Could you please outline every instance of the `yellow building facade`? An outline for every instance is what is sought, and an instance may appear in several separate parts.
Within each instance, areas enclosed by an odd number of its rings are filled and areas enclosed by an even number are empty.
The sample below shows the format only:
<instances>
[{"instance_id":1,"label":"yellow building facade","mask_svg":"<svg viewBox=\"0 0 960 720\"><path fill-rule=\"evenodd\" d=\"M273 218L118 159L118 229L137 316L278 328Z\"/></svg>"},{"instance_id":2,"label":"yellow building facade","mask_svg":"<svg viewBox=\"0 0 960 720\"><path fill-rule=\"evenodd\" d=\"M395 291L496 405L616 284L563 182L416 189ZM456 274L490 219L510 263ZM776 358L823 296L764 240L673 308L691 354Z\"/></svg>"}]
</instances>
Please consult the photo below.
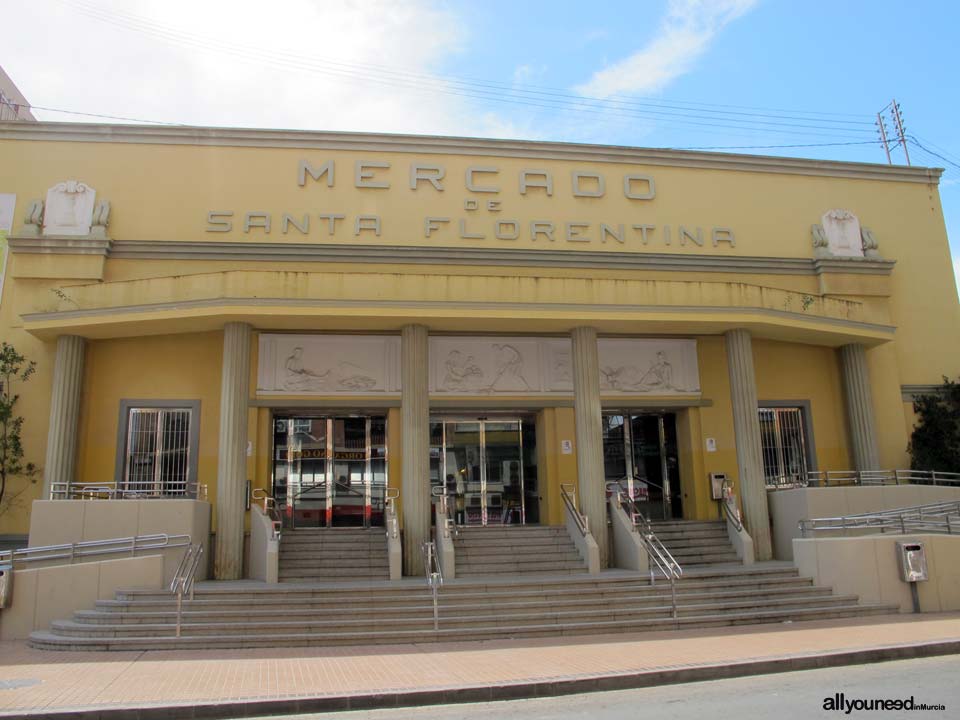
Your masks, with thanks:
<instances>
[{"instance_id":1,"label":"yellow building facade","mask_svg":"<svg viewBox=\"0 0 960 720\"><path fill-rule=\"evenodd\" d=\"M206 495L214 508L215 574L226 579L242 574L244 524L252 490L271 494L291 528L381 524L387 496L397 495L408 572L418 572L417 545L429 535L432 497L447 493L462 524L564 524L561 487L570 484L602 547L607 492L614 482L664 518L718 518L713 477L726 476L739 500L760 558L770 557L766 487L805 478L810 471L909 467L910 393L956 374L960 345L958 302L938 191L938 169L568 144L402 136L167 127L0 123L0 191L16 202L0 310L0 335L37 364L37 375L19 388L26 458L43 467L43 481L12 480L17 505L0 516L0 536L27 533L30 501L105 488L116 494Z\"/></svg>"}]
</instances>

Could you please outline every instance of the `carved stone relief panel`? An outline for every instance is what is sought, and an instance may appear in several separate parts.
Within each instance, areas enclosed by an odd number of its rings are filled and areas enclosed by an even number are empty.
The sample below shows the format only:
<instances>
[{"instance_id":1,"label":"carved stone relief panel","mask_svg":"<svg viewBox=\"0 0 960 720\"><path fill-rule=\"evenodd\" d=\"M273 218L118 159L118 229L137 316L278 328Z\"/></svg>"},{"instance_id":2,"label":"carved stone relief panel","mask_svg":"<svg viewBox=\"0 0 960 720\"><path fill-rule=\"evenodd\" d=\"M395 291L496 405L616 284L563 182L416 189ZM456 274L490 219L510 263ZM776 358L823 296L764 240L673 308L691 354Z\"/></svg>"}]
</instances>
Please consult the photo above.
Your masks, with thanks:
<instances>
[{"instance_id":1,"label":"carved stone relief panel","mask_svg":"<svg viewBox=\"0 0 960 720\"><path fill-rule=\"evenodd\" d=\"M395 336L261 334L259 340L258 394L315 395L379 395L387 393L398 393L400 389L400 338Z\"/></svg>"},{"instance_id":2,"label":"carved stone relief panel","mask_svg":"<svg viewBox=\"0 0 960 720\"><path fill-rule=\"evenodd\" d=\"M700 385L696 341L691 339L660 339L600 338L598 342L601 392L605 394L620 394L683 395L700 393Z\"/></svg>"},{"instance_id":3,"label":"carved stone relief panel","mask_svg":"<svg viewBox=\"0 0 960 720\"><path fill-rule=\"evenodd\" d=\"M432 393L453 395L502 394L520 395L544 393L569 395L573 390L571 341L565 338L432 337L430 341L430 389ZM605 394L646 394L660 396L700 394L696 341L685 339L656 339L610 338L598 340L601 391Z\"/></svg>"},{"instance_id":4,"label":"carved stone relief panel","mask_svg":"<svg viewBox=\"0 0 960 720\"><path fill-rule=\"evenodd\" d=\"M74 180L69 180L58 184L48 190L43 217L43 235L56 235L85 236L89 234L93 217L95 194L95 190L84 183Z\"/></svg>"},{"instance_id":5,"label":"carved stone relief panel","mask_svg":"<svg viewBox=\"0 0 960 720\"><path fill-rule=\"evenodd\" d=\"M465 395L478 394L499 394L520 395L544 392L543 381L541 344L544 340L533 338L497 337L431 337L430 342L430 389L432 393Z\"/></svg>"}]
</instances>

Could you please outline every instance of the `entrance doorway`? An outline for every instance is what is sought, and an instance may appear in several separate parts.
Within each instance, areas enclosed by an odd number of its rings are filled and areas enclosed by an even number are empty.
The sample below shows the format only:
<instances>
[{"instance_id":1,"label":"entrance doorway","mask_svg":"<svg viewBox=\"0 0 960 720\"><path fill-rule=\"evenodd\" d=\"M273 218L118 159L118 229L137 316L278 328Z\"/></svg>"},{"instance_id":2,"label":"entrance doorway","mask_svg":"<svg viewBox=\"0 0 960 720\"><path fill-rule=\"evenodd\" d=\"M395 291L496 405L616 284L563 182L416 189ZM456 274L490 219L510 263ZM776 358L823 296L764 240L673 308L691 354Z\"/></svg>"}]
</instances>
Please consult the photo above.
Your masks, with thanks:
<instances>
[{"instance_id":1,"label":"entrance doorway","mask_svg":"<svg viewBox=\"0 0 960 720\"><path fill-rule=\"evenodd\" d=\"M605 482L617 482L628 497L633 498L639 509L651 519L683 518L680 484L675 413L634 413L623 411L602 414Z\"/></svg>"},{"instance_id":2,"label":"entrance doorway","mask_svg":"<svg viewBox=\"0 0 960 720\"><path fill-rule=\"evenodd\" d=\"M274 416L273 493L285 527L367 527L383 525L387 479L386 416Z\"/></svg>"},{"instance_id":3,"label":"entrance doorway","mask_svg":"<svg viewBox=\"0 0 960 720\"><path fill-rule=\"evenodd\" d=\"M539 522L539 502L536 466L535 421L533 417L475 418L445 417L431 419L430 475L432 488L443 488L453 502L456 522L462 525L480 525L535 524Z\"/></svg>"}]
</instances>

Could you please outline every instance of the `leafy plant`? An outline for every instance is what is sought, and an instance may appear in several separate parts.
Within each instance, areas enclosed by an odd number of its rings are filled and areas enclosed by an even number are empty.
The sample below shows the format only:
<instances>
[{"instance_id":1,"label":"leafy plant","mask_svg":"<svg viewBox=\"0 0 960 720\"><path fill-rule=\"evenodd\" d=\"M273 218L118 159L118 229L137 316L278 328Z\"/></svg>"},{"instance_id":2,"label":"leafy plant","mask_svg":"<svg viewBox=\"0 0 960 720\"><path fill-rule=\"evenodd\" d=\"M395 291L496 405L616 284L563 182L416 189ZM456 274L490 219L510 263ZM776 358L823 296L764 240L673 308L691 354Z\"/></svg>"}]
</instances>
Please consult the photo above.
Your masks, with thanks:
<instances>
[{"instance_id":1,"label":"leafy plant","mask_svg":"<svg viewBox=\"0 0 960 720\"><path fill-rule=\"evenodd\" d=\"M934 470L946 472L960 472L960 383L952 381L944 376L944 383L933 393L918 396L914 399L913 408L917 416L917 423L914 428L908 448L911 455L911 468L918 470Z\"/></svg>"},{"instance_id":2,"label":"leafy plant","mask_svg":"<svg viewBox=\"0 0 960 720\"><path fill-rule=\"evenodd\" d=\"M24 463L21 436L23 418L15 414L15 407L20 395L14 393L14 384L28 381L35 371L36 365L34 361L29 361L10 344L3 341L0 345L0 507L2 507L8 479L15 477L28 477L33 483L39 470L32 462ZM15 497L6 502L6 509L10 508L10 503Z\"/></svg>"}]
</instances>

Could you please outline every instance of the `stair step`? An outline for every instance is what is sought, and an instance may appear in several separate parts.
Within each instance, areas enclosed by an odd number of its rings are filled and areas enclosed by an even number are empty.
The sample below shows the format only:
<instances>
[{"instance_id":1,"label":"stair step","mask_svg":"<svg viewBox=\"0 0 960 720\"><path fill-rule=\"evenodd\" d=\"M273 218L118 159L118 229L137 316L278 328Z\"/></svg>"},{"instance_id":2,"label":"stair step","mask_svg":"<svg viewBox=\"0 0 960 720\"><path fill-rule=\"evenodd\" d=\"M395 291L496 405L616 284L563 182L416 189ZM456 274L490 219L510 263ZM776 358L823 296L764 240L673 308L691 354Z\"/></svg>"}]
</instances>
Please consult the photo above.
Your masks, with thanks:
<instances>
[{"instance_id":1,"label":"stair step","mask_svg":"<svg viewBox=\"0 0 960 720\"><path fill-rule=\"evenodd\" d=\"M32 647L46 649L107 650L137 649L218 648L329 645L362 645L375 643L424 642L451 640L476 640L509 637L530 637L655 630L763 623L790 622L887 614L894 614L897 607L890 605L870 605L806 609L785 609L751 613L701 614L673 619L669 618L597 621L505 626L478 629L441 627L439 631L407 630L388 630L309 633L278 633L261 635L172 637L172 627L167 628L168 635L163 637L71 637L49 632L33 632L29 642Z\"/></svg>"}]
</instances>

